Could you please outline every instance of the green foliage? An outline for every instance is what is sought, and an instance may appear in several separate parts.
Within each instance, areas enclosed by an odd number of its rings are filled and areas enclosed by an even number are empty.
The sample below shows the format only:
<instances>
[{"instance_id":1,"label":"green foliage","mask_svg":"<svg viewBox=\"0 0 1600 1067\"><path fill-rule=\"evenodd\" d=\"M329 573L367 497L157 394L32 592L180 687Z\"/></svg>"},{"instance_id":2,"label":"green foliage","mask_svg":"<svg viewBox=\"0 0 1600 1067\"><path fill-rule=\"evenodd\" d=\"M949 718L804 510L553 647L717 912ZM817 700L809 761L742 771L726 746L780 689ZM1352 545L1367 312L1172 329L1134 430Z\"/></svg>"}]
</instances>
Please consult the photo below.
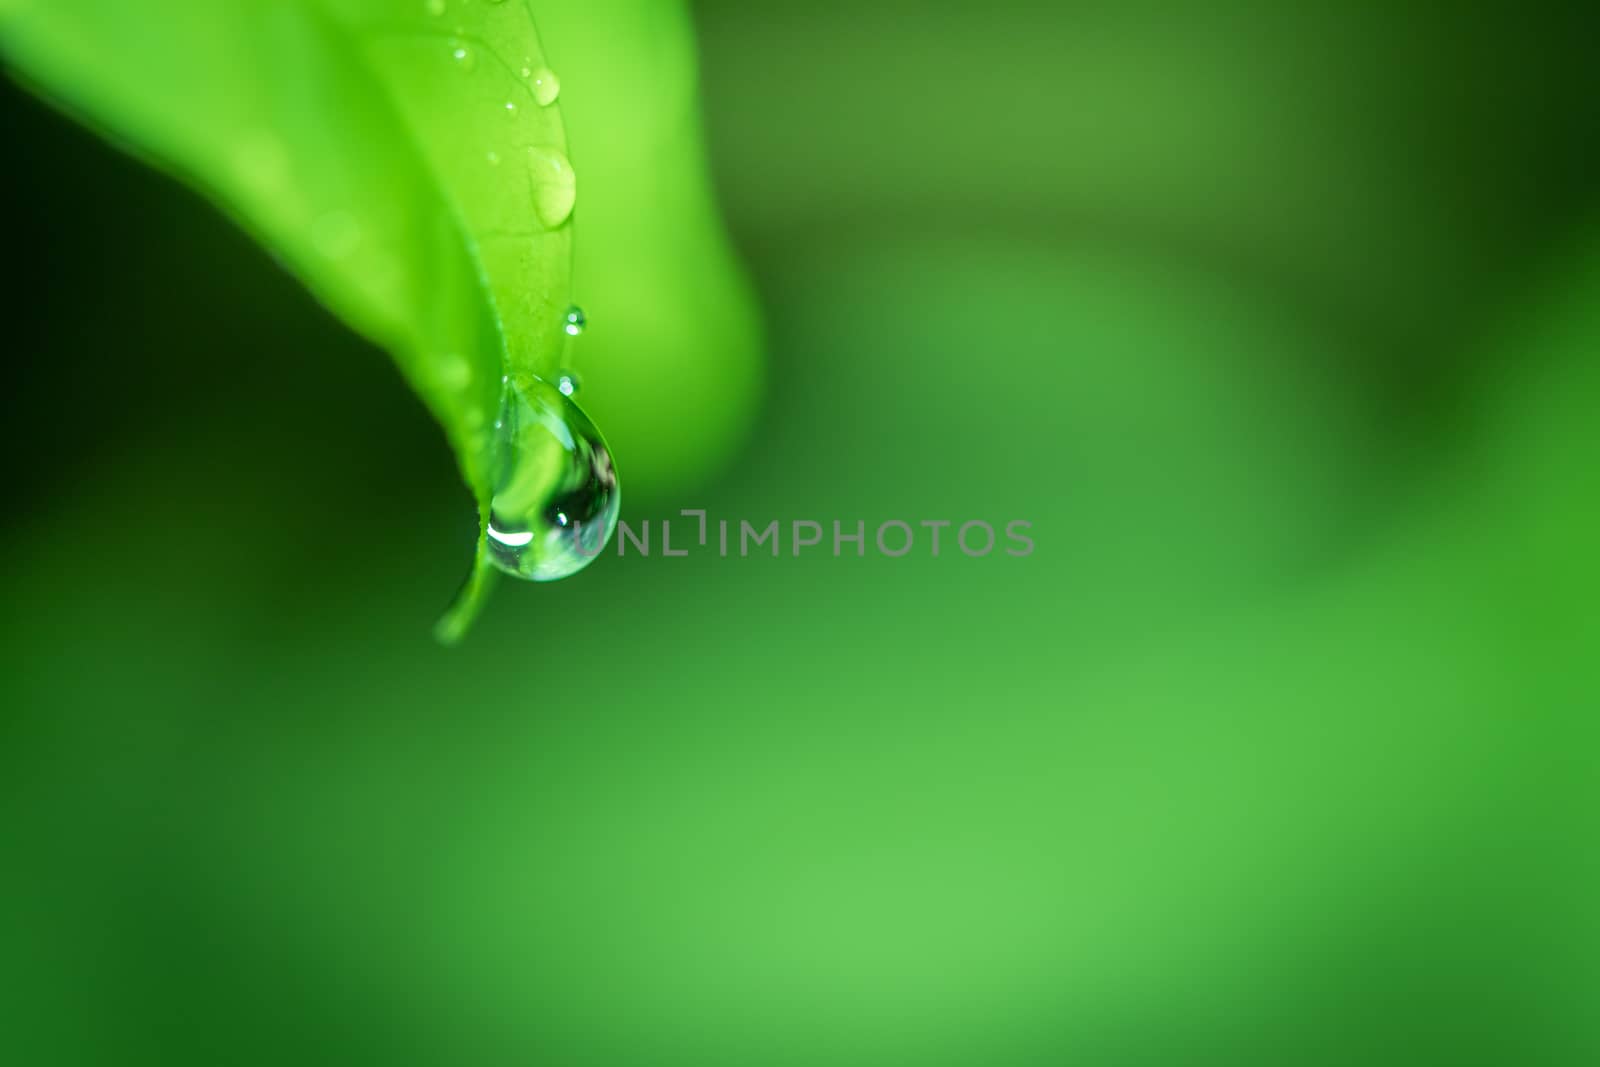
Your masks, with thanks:
<instances>
[{"instance_id":1,"label":"green foliage","mask_svg":"<svg viewBox=\"0 0 1600 1067\"><path fill-rule=\"evenodd\" d=\"M8 878L0 880L0 985L18 1063L522 1064L848 1067L1335 1063L1600 1063L1594 621L1600 236L1571 233L1596 168L1574 151L1600 92L1548 76L1589 38L1517 11L1271 13L1243 3L1187 13L1069 5L699 5L723 189L771 309L774 387L746 462L714 490L639 507L638 484L680 485L747 420L751 329L701 201L684 16L664 0L535 2L580 176L575 294L593 323L580 344L586 403L620 453L634 521L654 520L656 555L604 559L577 580L498 600L464 648L433 649L413 617L449 579L450 482L395 502L431 443L386 381L352 419L289 436L281 424L340 411L327 386L296 402L336 332L290 305L272 324L288 357L196 438L185 395L142 394L162 417L142 439L97 436L50 455L53 411L10 429L52 487L14 499L0 691ZM1027 559L920 550L900 560L845 550L660 559L661 521L694 539L680 505L736 520L1031 519L1039 549ZM104 286L108 271L77 247L126 247L126 274L167 274L162 227L203 243L204 220L73 137L23 130L18 202L42 218L74 200L61 171L86 161L139 212L97 236L99 213L68 220L47 296ZM115 286L81 334L52 333L37 396L113 377L119 342L169 351L171 378L207 381L211 361L173 325L197 299L258 311L279 289L227 247L195 293ZM333 513L389 519L381 539L326 541Z\"/></svg>"},{"instance_id":2,"label":"green foliage","mask_svg":"<svg viewBox=\"0 0 1600 1067\"><path fill-rule=\"evenodd\" d=\"M123 0L6 0L0 7L0 40L8 63L44 96L208 196L272 252L337 316L386 350L443 427L480 508L480 547L467 588L439 629L445 639L458 637L480 607L492 577L481 538L490 493L492 429L502 375L549 375L564 362L562 315L573 299L574 182L557 89L527 3L355 0L127 3ZM641 167L597 182L621 216L601 232L601 252L638 265L601 290L617 304L615 335L635 349L648 345L652 329L665 336L669 360L641 358L643 391L614 403L625 448L663 428L660 372L683 374L699 362L723 386L693 391L710 410L681 412L693 428L641 463L645 479L681 477L715 460L738 429L748 402L754 331L697 169L698 143L683 121L690 105L693 65L682 14L674 5L621 5L640 31L623 39L671 79L670 108L644 107L630 120L626 95L592 105L608 136L594 139L602 162ZM575 67L599 81L614 55L571 48ZM688 277L699 279L696 295L720 310L704 315L673 307ZM558 18L576 35L603 11ZM644 219L665 219L640 234ZM629 381L629 367L609 380ZM681 31L660 36L663 22Z\"/></svg>"},{"instance_id":3,"label":"green foliage","mask_svg":"<svg viewBox=\"0 0 1600 1067\"><path fill-rule=\"evenodd\" d=\"M580 0L541 6L539 16L553 62L565 85L562 104L574 131L574 155L582 173L576 287L592 321L583 341L584 402L620 458L629 500L648 499L724 464L748 433L761 383L760 330L754 307L726 242L701 147L694 26L683 4L656 0Z\"/></svg>"}]
</instances>

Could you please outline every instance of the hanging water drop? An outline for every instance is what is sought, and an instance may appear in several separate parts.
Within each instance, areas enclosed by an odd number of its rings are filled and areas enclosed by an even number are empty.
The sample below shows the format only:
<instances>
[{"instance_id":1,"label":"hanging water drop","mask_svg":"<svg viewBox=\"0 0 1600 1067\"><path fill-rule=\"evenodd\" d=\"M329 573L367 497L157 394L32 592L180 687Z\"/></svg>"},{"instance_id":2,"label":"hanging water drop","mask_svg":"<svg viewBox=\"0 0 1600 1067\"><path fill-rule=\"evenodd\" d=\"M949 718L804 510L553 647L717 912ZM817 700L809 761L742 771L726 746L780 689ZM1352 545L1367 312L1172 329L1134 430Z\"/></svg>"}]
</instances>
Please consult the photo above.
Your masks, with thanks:
<instances>
[{"instance_id":1,"label":"hanging water drop","mask_svg":"<svg viewBox=\"0 0 1600 1067\"><path fill-rule=\"evenodd\" d=\"M530 81L533 93L538 104L542 107L548 107L559 98L561 87L560 79L555 72L545 66L531 72L524 70L524 77Z\"/></svg>"},{"instance_id":2,"label":"hanging water drop","mask_svg":"<svg viewBox=\"0 0 1600 1067\"><path fill-rule=\"evenodd\" d=\"M564 317L564 330L569 336L576 337L581 335L587 327L587 316L581 307L574 305L569 308Z\"/></svg>"},{"instance_id":3,"label":"hanging water drop","mask_svg":"<svg viewBox=\"0 0 1600 1067\"><path fill-rule=\"evenodd\" d=\"M528 580L553 581L578 572L602 552L614 532L620 508L620 487L609 449L594 424L567 395L543 380L535 379L525 386L507 384L503 393L501 416L497 424L497 471L487 535L490 560L502 571Z\"/></svg>"},{"instance_id":4,"label":"hanging water drop","mask_svg":"<svg viewBox=\"0 0 1600 1067\"><path fill-rule=\"evenodd\" d=\"M528 150L535 214L547 229L556 229L565 223L574 209L576 197L576 179L570 163L564 154L555 148L535 147Z\"/></svg>"}]
</instances>

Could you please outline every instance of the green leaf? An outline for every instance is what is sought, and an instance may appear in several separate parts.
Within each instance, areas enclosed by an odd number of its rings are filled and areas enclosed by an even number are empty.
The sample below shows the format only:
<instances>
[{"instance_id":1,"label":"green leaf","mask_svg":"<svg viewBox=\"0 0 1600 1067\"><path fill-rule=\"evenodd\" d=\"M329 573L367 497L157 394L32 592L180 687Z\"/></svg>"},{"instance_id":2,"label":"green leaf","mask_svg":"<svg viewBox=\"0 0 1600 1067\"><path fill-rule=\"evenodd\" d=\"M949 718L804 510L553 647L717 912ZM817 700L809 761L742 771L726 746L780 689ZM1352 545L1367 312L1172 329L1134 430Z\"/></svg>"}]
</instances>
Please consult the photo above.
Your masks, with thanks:
<instances>
[{"instance_id":1,"label":"green leaf","mask_svg":"<svg viewBox=\"0 0 1600 1067\"><path fill-rule=\"evenodd\" d=\"M470 579L438 630L446 641L460 637L480 607L493 576L481 542L490 493L492 430L503 375L550 374L563 360L561 318L571 299L573 181L562 117L540 80L548 67L528 6L522 2L415 0L231 0L205 4L181 0L0 0L0 48L12 69L44 97L209 197L279 258L333 313L386 350L444 429L480 510L480 544Z\"/></svg>"},{"instance_id":2,"label":"green leaf","mask_svg":"<svg viewBox=\"0 0 1600 1067\"><path fill-rule=\"evenodd\" d=\"M671 0L540 0L536 8L552 62L562 79L562 105L573 130L573 158L581 173L576 291L591 320L580 347L584 408L600 424L625 473L629 501L664 497L671 508L693 500L695 487L736 452L751 427L762 389L761 326L754 301L725 236L707 170L701 127L694 25L685 4Z\"/></svg>"}]
</instances>

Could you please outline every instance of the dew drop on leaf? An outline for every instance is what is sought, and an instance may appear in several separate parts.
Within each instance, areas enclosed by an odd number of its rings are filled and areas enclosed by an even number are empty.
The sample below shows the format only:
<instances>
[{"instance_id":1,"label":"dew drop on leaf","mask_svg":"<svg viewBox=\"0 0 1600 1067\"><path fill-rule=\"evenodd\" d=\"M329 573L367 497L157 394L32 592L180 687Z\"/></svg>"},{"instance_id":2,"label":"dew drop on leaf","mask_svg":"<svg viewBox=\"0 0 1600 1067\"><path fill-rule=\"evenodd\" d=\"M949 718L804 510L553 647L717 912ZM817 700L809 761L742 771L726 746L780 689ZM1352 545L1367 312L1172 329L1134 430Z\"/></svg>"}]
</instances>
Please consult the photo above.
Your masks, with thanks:
<instances>
[{"instance_id":1,"label":"dew drop on leaf","mask_svg":"<svg viewBox=\"0 0 1600 1067\"><path fill-rule=\"evenodd\" d=\"M571 397L577 393L581 387L581 380L575 372L569 371L563 371L556 380L556 387L564 396Z\"/></svg>"},{"instance_id":2,"label":"dew drop on leaf","mask_svg":"<svg viewBox=\"0 0 1600 1067\"><path fill-rule=\"evenodd\" d=\"M456 65L462 70L470 72L476 68L477 60L475 53L466 44L459 42L452 42L451 49L451 56Z\"/></svg>"},{"instance_id":3,"label":"dew drop on leaf","mask_svg":"<svg viewBox=\"0 0 1600 1067\"><path fill-rule=\"evenodd\" d=\"M570 163L565 155L555 148L537 147L529 149L529 160L533 189L534 210L539 220L547 229L556 229L565 223L573 211L576 197L576 180Z\"/></svg>"},{"instance_id":4,"label":"dew drop on leaf","mask_svg":"<svg viewBox=\"0 0 1600 1067\"><path fill-rule=\"evenodd\" d=\"M564 330L570 336L577 337L583 333L587 325L587 316L581 307L574 305L569 308L564 317Z\"/></svg>"},{"instance_id":5,"label":"dew drop on leaf","mask_svg":"<svg viewBox=\"0 0 1600 1067\"><path fill-rule=\"evenodd\" d=\"M538 104L542 107L547 107L553 104L560 96L561 84L558 75L548 68L542 67L524 75L530 81L533 93Z\"/></svg>"},{"instance_id":6,"label":"dew drop on leaf","mask_svg":"<svg viewBox=\"0 0 1600 1067\"><path fill-rule=\"evenodd\" d=\"M550 383L535 378L525 386L509 382L503 391L500 417L496 424L497 468L487 533L488 558L502 571L531 581L552 581L570 576L586 566L603 551L615 530L620 508L620 487L609 448L593 423L571 399Z\"/></svg>"}]
</instances>

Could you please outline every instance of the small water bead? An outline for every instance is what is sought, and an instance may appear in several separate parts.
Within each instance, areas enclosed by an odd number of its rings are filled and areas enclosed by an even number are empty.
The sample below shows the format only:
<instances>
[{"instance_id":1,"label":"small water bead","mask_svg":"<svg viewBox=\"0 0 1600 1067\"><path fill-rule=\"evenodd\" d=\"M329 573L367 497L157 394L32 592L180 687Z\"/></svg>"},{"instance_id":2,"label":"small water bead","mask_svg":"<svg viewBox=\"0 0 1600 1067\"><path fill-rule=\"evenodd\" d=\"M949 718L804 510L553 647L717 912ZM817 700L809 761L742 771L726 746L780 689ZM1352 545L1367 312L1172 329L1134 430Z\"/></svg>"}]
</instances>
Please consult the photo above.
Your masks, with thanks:
<instances>
[{"instance_id":1,"label":"small water bead","mask_svg":"<svg viewBox=\"0 0 1600 1067\"><path fill-rule=\"evenodd\" d=\"M476 68L477 60L475 53L466 45L460 42L452 42L451 57L460 69L470 72Z\"/></svg>"},{"instance_id":2,"label":"small water bead","mask_svg":"<svg viewBox=\"0 0 1600 1067\"><path fill-rule=\"evenodd\" d=\"M574 305L569 308L564 317L564 330L569 336L576 337L581 335L587 327L587 316L581 307Z\"/></svg>"},{"instance_id":3,"label":"small water bead","mask_svg":"<svg viewBox=\"0 0 1600 1067\"><path fill-rule=\"evenodd\" d=\"M557 148L535 147L528 150L535 215L547 229L556 229L566 222L574 209L576 197L576 179L569 160Z\"/></svg>"},{"instance_id":4,"label":"small water bead","mask_svg":"<svg viewBox=\"0 0 1600 1067\"><path fill-rule=\"evenodd\" d=\"M569 397L552 384L536 378L525 387L508 383L503 393L501 417L497 424L497 473L487 534L490 559L499 570L532 581L554 581L580 571L602 552L615 530L620 508L620 487L609 449L595 425Z\"/></svg>"},{"instance_id":5,"label":"small water bead","mask_svg":"<svg viewBox=\"0 0 1600 1067\"><path fill-rule=\"evenodd\" d=\"M530 73L524 68L524 77L530 80L535 99L541 107L549 107L558 99L561 89L560 80L556 73L548 68L542 67Z\"/></svg>"},{"instance_id":6,"label":"small water bead","mask_svg":"<svg viewBox=\"0 0 1600 1067\"><path fill-rule=\"evenodd\" d=\"M575 372L569 371L563 371L556 380L556 387L564 396L571 397L577 393L581 387L581 380Z\"/></svg>"},{"instance_id":7,"label":"small water bead","mask_svg":"<svg viewBox=\"0 0 1600 1067\"><path fill-rule=\"evenodd\" d=\"M515 116L518 109L514 101L508 101L504 104L504 108L508 115Z\"/></svg>"}]
</instances>

